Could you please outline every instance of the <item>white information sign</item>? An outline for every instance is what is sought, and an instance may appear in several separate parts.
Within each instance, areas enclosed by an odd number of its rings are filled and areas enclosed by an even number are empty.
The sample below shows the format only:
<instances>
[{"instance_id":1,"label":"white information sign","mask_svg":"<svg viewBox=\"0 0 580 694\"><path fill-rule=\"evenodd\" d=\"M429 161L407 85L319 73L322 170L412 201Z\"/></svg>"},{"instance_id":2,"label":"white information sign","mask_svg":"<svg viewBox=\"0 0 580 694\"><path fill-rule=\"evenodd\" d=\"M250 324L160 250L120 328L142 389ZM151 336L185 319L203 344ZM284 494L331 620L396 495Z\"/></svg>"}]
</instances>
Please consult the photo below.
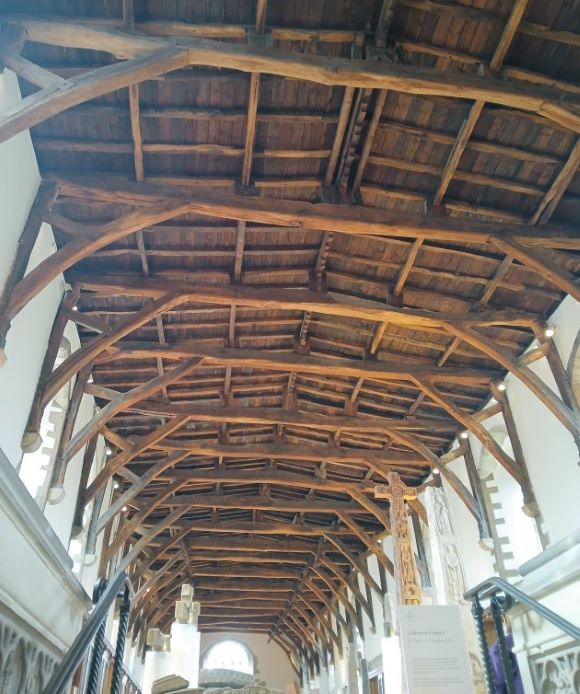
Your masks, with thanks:
<instances>
[{"instance_id":1,"label":"white information sign","mask_svg":"<svg viewBox=\"0 0 580 694\"><path fill-rule=\"evenodd\" d=\"M448 606L398 606L401 647L409 694L473 694L474 690L470 672L468 652L462 628L459 606L453 605Z\"/></svg>"}]
</instances>

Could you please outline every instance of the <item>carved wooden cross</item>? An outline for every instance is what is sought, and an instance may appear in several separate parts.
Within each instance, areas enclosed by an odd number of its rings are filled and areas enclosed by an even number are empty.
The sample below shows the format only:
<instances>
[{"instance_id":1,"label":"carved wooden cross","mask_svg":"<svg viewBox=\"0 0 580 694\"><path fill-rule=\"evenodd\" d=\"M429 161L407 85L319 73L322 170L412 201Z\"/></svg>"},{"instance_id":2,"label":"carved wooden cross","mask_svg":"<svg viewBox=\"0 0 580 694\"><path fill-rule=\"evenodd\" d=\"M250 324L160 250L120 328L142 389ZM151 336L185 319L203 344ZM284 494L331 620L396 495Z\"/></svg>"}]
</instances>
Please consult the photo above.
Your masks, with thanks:
<instances>
[{"instance_id":1,"label":"carved wooden cross","mask_svg":"<svg viewBox=\"0 0 580 694\"><path fill-rule=\"evenodd\" d=\"M374 489L375 498L390 499L390 514L391 532L393 537L395 558L395 571L398 588L399 604L412 605L421 604L421 590L409 528L405 500L413 500L417 498L416 489L405 486L398 473L392 472L388 473L389 485L376 485Z\"/></svg>"}]
</instances>

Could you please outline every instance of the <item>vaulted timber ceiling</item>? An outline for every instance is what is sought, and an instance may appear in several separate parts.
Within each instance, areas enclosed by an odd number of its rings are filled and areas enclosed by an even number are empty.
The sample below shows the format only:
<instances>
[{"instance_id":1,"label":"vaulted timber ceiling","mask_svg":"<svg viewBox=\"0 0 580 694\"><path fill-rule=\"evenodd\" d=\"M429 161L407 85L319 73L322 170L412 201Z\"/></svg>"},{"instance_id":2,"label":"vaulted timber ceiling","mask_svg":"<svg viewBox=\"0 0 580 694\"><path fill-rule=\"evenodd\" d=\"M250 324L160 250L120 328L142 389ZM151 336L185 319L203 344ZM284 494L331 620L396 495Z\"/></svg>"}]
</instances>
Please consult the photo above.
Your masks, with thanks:
<instances>
[{"instance_id":1,"label":"vaulted timber ceiling","mask_svg":"<svg viewBox=\"0 0 580 694\"><path fill-rule=\"evenodd\" d=\"M56 473L62 477L69 457L86 444L89 462L97 431L105 434L114 453L82 497L98 503L112 475L120 485L113 504L93 530L106 533L109 559L118 553L139 587L136 626L168 626L181 583L191 581L202 604L201 628L271 633L284 648L314 654L316 635L324 645L339 641L328 617L360 624L360 614L345 598L345 589L374 621L370 593L382 591L391 563L376 546L388 530L387 504L373 500L372 487L394 469L412 486L432 483L431 469L439 467L486 532L476 484L470 492L445 466L453 439L468 428L531 494L519 445L512 458L497 446L481 422L501 408L511 428L509 404L496 385L509 369L580 439L573 397L544 387L528 365L546 356L557 372L557 357L544 322L567 292L579 298L580 237L575 223L580 209L578 70L580 9L577 2L505 0L458 4L441 0L246 1L76 0L8 0L3 6L0 60L20 75L25 101L0 120L0 140L29 127L44 181L35 212L53 225L59 251L22 280L17 276L6 314L11 318L61 270L70 284L54 329L53 344L67 319L78 323L83 348L43 380L31 416L31 431L52 394L74 376L73 411L84 391L94 395L102 409L91 423L61 444ZM372 552L379 558L380 581L368 574L365 561ZM525 358L520 357L535 337L540 347ZM480 412L493 392L500 403Z\"/></svg>"}]
</instances>

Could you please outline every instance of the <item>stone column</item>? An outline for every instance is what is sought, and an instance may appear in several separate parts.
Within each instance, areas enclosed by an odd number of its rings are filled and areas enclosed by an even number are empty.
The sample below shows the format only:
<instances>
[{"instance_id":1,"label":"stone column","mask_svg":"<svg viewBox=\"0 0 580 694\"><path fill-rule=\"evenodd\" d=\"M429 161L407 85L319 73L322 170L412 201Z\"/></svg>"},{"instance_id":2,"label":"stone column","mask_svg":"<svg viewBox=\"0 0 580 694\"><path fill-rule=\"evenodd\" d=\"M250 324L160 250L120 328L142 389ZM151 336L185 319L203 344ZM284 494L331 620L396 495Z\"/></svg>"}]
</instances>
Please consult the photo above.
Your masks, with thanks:
<instances>
[{"instance_id":1,"label":"stone column","mask_svg":"<svg viewBox=\"0 0 580 694\"><path fill-rule=\"evenodd\" d=\"M358 653L357 644L353 642L349 642L347 648L347 664L348 686L348 694L362 694L359 690Z\"/></svg>"},{"instance_id":2,"label":"stone column","mask_svg":"<svg viewBox=\"0 0 580 694\"><path fill-rule=\"evenodd\" d=\"M425 491L425 503L429 524L429 539L432 561L431 572L435 604L454 604L460 607L461 619L468 649L474 685L477 694L485 694L485 689L479 649L474 625L469 603L464 600L463 595L467 588L463 564L451 514L444 489L440 487L428 487Z\"/></svg>"},{"instance_id":3,"label":"stone column","mask_svg":"<svg viewBox=\"0 0 580 694\"><path fill-rule=\"evenodd\" d=\"M175 620L171 628L171 651L174 673L188 680L190 689L198 687L199 673L200 647L200 635L197 624L200 611L200 603L193 601L194 589L189 585L183 585L181 591L181 599L176 602L175 615Z\"/></svg>"}]
</instances>

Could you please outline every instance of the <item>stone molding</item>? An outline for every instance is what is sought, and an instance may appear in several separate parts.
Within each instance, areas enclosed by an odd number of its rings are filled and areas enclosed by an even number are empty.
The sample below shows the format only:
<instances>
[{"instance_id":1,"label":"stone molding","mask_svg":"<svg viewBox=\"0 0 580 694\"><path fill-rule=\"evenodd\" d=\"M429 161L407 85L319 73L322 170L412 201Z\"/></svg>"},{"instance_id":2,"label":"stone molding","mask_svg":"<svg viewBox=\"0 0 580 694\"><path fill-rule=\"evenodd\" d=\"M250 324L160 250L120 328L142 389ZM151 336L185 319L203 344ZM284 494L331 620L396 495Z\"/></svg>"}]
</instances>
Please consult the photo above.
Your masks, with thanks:
<instances>
[{"instance_id":1,"label":"stone molding","mask_svg":"<svg viewBox=\"0 0 580 694\"><path fill-rule=\"evenodd\" d=\"M60 659L60 655L46 640L42 635L26 624L22 624L18 618L11 616L5 608L0 613L0 694L13 694L17 692L24 694L38 694L42 692Z\"/></svg>"},{"instance_id":2,"label":"stone molding","mask_svg":"<svg viewBox=\"0 0 580 694\"><path fill-rule=\"evenodd\" d=\"M577 643L555 649L547 653L530 657L530 663L533 678L537 692L558 692L558 694L576 694L580 685L580 643Z\"/></svg>"},{"instance_id":3,"label":"stone molding","mask_svg":"<svg viewBox=\"0 0 580 694\"><path fill-rule=\"evenodd\" d=\"M70 600L72 606L80 613L86 613L92 606L92 602L80 583L72 572L73 562L50 525L30 495L13 467L0 448L0 508L20 531L25 539L50 572L55 576ZM37 617L29 612L26 606L13 601L0 586L0 607L2 602L21 619L41 633L46 631L45 626L41 624ZM66 650L68 644L59 643L51 634L46 636L55 643L55 647L61 651Z\"/></svg>"}]
</instances>

